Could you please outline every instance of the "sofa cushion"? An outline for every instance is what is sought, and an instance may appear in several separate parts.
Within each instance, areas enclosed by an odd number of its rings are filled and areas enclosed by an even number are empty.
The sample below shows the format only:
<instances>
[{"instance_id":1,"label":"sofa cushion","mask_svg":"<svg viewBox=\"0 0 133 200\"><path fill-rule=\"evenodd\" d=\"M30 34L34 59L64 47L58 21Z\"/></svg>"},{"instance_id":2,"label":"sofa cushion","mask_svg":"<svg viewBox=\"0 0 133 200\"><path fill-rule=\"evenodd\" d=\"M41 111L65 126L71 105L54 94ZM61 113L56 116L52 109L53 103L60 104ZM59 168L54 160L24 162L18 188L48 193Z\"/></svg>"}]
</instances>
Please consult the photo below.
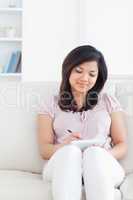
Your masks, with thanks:
<instances>
[{"instance_id":1,"label":"sofa cushion","mask_svg":"<svg viewBox=\"0 0 133 200\"><path fill-rule=\"evenodd\" d=\"M0 169L5 169L22 170L31 172L40 173L44 164L44 160L42 160L40 156L39 149L37 141L37 116L38 108L41 102L46 98L48 94L55 92L57 89L57 85L54 83L23 83L5 82L0 84L0 143Z\"/></svg>"},{"instance_id":2,"label":"sofa cushion","mask_svg":"<svg viewBox=\"0 0 133 200\"><path fill-rule=\"evenodd\" d=\"M117 83L116 86L116 96L119 101L128 115L133 116L133 80L128 82L126 81L125 81L121 83Z\"/></svg>"},{"instance_id":3,"label":"sofa cushion","mask_svg":"<svg viewBox=\"0 0 133 200\"><path fill-rule=\"evenodd\" d=\"M125 169L126 173L128 173L133 172L133 117L131 116L126 116L127 132L127 141L128 149L127 154L120 162L124 169Z\"/></svg>"},{"instance_id":4,"label":"sofa cushion","mask_svg":"<svg viewBox=\"0 0 133 200\"><path fill-rule=\"evenodd\" d=\"M37 174L27 173L29 172L16 171L0 170L0 199L3 200L45 200L52 200L51 196L51 192L50 185L43 182L42 179L41 175Z\"/></svg>"}]
</instances>

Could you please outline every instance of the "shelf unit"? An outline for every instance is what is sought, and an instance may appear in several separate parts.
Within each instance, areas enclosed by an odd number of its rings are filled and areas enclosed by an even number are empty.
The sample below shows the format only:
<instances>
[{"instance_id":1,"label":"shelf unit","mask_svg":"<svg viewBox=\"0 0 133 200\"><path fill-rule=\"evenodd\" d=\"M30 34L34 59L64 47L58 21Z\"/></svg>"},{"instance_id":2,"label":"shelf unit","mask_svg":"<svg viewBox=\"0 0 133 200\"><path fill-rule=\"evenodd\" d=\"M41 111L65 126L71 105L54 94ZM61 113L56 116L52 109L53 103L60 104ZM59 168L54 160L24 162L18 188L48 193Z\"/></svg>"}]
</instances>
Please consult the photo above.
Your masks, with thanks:
<instances>
[{"instance_id":1,"label":"shelf unit","mask_svg":"<svg viewBox=\"0 0 133 200\"><path fill-rule=\"evenodd\" d=\"M1 73L1 77L2 76L8 77L6 76L17 77L15 76L20 77L21 75L21 73Z\"/></svg>"},{"instance_id":2,"label":"shelf unit","mask_svg":"<svg viewBox=\"0 0 133 200\"><path fill-rule=\"evenodd\" d=\"M22 42L22 38L14 38L6 37L4 38L0 38L0 42Z\"/></svg>"},{"instance_id":3,"label":"shelf unit","mask_svg":"<svg viewBox=\"0 0 133 200\"><path fill-rule=\"evenodd\" d=\"M9 3L11 3L11 0L0 0L0 42L0 80L3 80L4 76L6 81L7 80L9 76L9 79L15 78L21 80L22 70L22 65L21 68L21 73L2 73L4 66L7 65L10 59L11 55L13 51L22 50L22 16L23 12L22 5L22 0L15 0L14 2L16 3L16 7L10 7ZM9 31L9 27L13 27L15 31L14 35L13 33L8 35L9 34L3 34L2 36L3 27L5 27L5 31L7 27Z\"/></svg>"},{"instance_id":4,"label":"shelf unit","mask_svg":"<svg viewBox=\"0 0 133 200\"><path fill-rule=\"evenodd\" d=\"M0 8L0 12L22 12L24 10L21 8Z\"/></svg>"}]
</instances>

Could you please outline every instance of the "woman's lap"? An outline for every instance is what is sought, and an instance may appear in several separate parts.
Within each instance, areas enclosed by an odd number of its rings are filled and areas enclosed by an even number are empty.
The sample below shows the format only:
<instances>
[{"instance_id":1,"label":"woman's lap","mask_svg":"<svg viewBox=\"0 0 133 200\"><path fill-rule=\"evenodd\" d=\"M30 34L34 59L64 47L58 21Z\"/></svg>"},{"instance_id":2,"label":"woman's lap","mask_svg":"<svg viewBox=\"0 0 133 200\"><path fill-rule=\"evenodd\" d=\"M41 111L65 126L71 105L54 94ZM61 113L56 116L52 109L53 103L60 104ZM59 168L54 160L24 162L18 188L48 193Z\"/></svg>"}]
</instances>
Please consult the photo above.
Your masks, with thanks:
<instances>
[{"instance_id":1,"label":"woman's lap","mask_svg":"<svg viewBox=\"0 0 133 200\"><path fill-rule=\"evenodd\" d=\"M84 158L85 156L87 157L88 155L88 164L89 166L89 159L91 159L91 164L93 165L97 164L95 165L97 166L96 168L100 168L98 166L100 165L101 169L104 168L107 172L108 175L111 176L114 184L114 187L118 187L121 183L123 180L125 176L125 174L124 170L118 161L107 151L103 148L99 147L91 147L87 149L86 150L84 153ZM95 167L94 166L94 170L96 170L95 168ZM86 160L87 160L87 159L83 159ZM84 165L84 162L83 163ZM93 163L94 161L94 164Z\"/></svg>"},{"instance_id":2,"label":"woman's lap","mask_svg":"<svg viewBox=\"0 0 133 200\"><path fill-rule=\"evenodd\" d=\"M89 148L85 150L86 151L82 153L82 157L86 156L85 155L89 157L91 155L92 157L92 154L101 159L96 159L96 162L101 162L102 163L104 168L108 168L109 175L112 176L113 181L114 183L114 187L118 187L121 183L122 182L125 175L124 169L122 167L116 159L108 152L104 149L100 147L89 147ZM67 149L66 147L62 147L62 148L56 151L55 153L44 167L43 172L44 175L44 171L48 176L47 176L48 178L51 174L55 163L54 163L56 159L56 162L61 162L59 154L63 153L64 155L64 159L65 157L67 161ZM82 177L82 184L84 184L83 175ZM83 160L85 159L82 159L82 166L83 164ZM49 177L48 180L50 180ZM99 163L95 163L97 164ZM92 160L91 161L92 163ZM44 176L43 177L44 179Z\"/></svg>"}]
</instances>

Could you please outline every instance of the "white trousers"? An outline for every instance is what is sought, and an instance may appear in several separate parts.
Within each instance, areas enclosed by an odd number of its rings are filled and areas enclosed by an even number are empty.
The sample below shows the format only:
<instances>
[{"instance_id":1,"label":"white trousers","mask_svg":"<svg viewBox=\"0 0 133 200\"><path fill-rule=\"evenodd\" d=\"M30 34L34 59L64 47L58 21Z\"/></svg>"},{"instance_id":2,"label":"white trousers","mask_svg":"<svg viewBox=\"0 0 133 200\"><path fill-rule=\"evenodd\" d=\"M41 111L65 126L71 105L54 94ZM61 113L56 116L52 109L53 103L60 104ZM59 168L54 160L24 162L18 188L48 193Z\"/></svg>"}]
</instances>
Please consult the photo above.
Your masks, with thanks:
<instances>
[{"instance_id":1,"label":"white trousers","mask_svg":"<svg viewBox=\"0 0 133 200\"><path fill-rule=\"evenodd\" d=\"M66 145L55 152L48 162L44 167L43 172L43 179L46 181L50 181L51 183L53 200L80 200L82 191L82 176L84 180L85 191L86 195L86 200L96 200L100 199L105 200L114 200L115 187L119 186L125 176L125 172L117 160L108 152L104 149L100 147L89 147L83 152L77 147L74 145Z\"/></svg>"}]
</instances>

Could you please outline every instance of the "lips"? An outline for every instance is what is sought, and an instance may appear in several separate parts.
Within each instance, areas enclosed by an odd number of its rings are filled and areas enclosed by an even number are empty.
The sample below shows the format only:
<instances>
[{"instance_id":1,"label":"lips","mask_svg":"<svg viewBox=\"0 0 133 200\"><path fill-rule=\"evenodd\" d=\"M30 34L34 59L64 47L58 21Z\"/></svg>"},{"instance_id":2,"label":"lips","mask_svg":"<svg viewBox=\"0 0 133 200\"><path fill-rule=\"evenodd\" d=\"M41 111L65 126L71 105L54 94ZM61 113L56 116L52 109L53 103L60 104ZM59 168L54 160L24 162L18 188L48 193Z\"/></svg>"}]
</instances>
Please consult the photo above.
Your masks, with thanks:
<instances>
[{"instance_id":1,"label":"lips","mask_svg":"<svg viewBox=\"0 0 133 200\"><path fill-rule=\"evenodd\" d=\"M79 83L77 84L81 87L88 87L88 84L85 84Z\"/></svg>"}]
</instances>

